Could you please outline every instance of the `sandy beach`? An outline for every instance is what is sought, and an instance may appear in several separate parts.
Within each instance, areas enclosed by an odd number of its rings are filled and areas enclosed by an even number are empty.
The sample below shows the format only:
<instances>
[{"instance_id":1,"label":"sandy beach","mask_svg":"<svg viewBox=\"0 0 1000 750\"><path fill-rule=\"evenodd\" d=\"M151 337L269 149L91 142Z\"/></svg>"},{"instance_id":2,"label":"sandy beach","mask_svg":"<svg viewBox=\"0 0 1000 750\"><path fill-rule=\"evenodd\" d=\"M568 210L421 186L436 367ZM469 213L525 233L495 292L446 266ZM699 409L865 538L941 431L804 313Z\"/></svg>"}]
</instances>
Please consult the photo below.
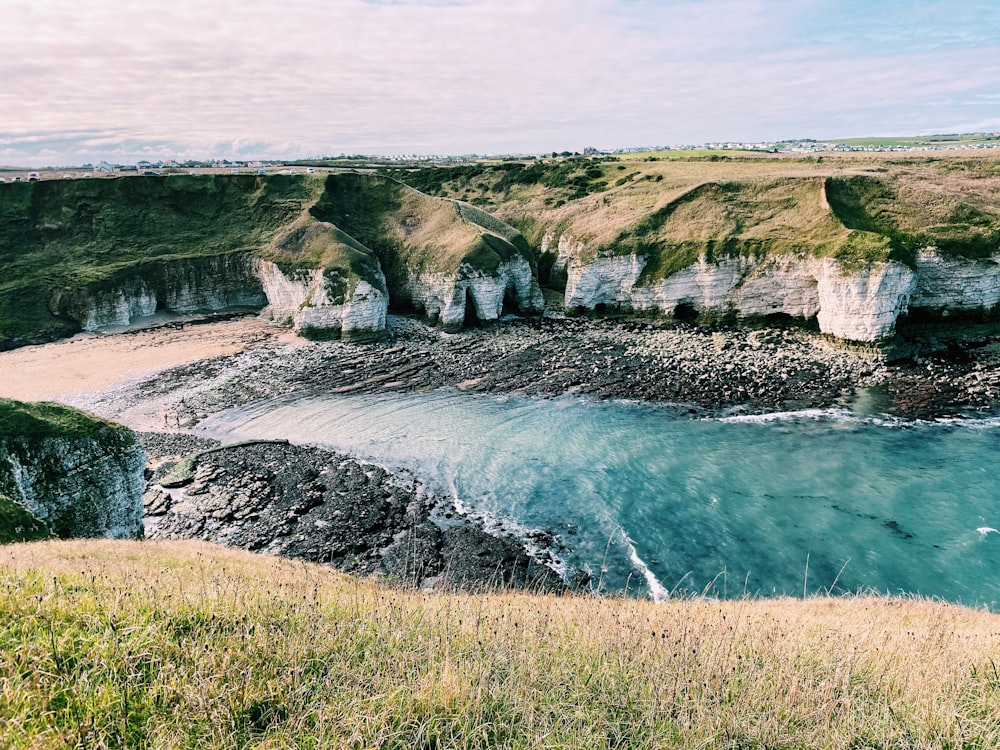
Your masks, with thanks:
<instances>
[{"instance_id":1,"label":"sandy beach","mask_svg":"<svg viewBox=\"0 0 1000 750\"><path fill-rule=\"evenodd\" d=\"M0 352L0 397L31 401L48 400L103 390L116 384L147 376L169 368L209 358L234 354L251 348L279 344L292 344L303 341L288 330L275 327L254 316L214 322L186 322L139 329L109 329L96 333L83 333L66 340Z\"/></svg>"}]
</instances>

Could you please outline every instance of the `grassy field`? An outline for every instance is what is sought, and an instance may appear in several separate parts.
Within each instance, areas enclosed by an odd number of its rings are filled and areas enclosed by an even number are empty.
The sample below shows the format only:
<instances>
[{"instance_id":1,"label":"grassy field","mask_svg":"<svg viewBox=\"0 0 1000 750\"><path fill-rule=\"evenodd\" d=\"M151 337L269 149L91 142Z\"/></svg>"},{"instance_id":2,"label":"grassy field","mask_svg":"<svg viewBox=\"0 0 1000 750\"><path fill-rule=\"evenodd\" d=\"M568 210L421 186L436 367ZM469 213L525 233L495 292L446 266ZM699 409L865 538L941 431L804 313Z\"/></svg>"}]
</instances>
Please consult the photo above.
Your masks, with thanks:
<instances>
[{"instance_id":1,"label":"grassy field","mask_svg":"<svg viewBox=\"0 0 1000 750\"><path fill-rule=\"evenodd\" d=\"M566 236L585 246L581 258L632 253L648 257L646 280L652 283L700 258L787 253L838 258L849 267L892 258L912 265L917 249L931 245L953 257L980 258L1000 250L1000 154L955 152L937 156L889 154L841 154L801 157L761 154L736 158L678 158L627 162L605 159L570 159L518 164L423 169L400 174L400 178L431 194L454 196L481 206L521 229L537 249L545 236Z\"/></svg>"},{"instance_id":2,"label":"grassy field","mask_svg":"<svg viewBox=\"0 0 1000 750\"><path fill-rule=\"evenodd\" d=\"M1000 134L939 134L933 135L902 137L869 137L838 139L833 139L828 142L856 146L865 146L882 147L944 145L954 146L972 144L994 143L1000 140Z\"/></svg>"},{"instance_id":3,"label":"grassy field","mask_svg":"<svg viewBox=\"0 0 1000 750\"><path fill-rule=\"evenodd\" d=\"M929 601L868 598L740 601L675 601L660 605L640 601L508 594L455 595L396 590L319 567L191 542L170 543L73 541L13 545L0 549L0 712L4 747L15 748L661 748L992 748L1000 745L1000 619L989 613Z\"/></svg>"}]
</instances>

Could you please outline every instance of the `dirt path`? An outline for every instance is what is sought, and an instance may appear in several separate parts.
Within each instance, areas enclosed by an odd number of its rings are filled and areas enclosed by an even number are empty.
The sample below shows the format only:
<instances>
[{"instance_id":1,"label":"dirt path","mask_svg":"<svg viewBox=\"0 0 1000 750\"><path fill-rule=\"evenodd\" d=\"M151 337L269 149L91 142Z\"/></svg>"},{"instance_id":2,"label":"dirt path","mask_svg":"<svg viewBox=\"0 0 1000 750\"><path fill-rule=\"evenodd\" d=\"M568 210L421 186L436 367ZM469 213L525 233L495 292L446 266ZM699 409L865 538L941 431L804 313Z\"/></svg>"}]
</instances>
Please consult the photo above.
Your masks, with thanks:
<instances>
[{"instance_id":1,"label":"dirt path","mask_svg":"<svg viewBox=\"0 0 1000 750\"><path fill-rule=\"evenodd\" d=\"M232 354L262 345L290 344L301 340L289 331L276 328L257 318L247 317L217 322L197 323L174 323L160 327L113 333L85 333L68 340L0 352L0 397L22 400L47 400L106 389L114 384L134 379L176 366L212 357Z\"/></svg>"}]
</instances>

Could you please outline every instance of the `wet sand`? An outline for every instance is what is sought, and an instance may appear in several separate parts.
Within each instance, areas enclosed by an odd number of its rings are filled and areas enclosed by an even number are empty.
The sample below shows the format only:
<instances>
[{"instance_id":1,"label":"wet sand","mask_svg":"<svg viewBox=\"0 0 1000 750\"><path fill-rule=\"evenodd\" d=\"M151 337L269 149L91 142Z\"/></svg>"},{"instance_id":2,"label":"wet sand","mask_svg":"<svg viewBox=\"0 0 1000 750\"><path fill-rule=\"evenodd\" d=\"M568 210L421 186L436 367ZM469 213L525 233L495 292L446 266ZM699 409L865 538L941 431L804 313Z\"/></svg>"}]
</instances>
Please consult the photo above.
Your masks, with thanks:
<instances>
[{"instance_id":1,"label":"wet sand","mask_svg":"<svg viewBox=\"0 0 1000 750\"><path fill-rule=\"evenodd\" d=\"M97 333L83 333L66 340L0 352L0 397L29 401L60 400L70 396L104 390L117 384L138 379L178 366L216 357L230 355L256 347L304 342L288 330L277 328L253 316L215 322L175 322L151 328L131 329L110 329Z\"/></svg>"}]
</instances>

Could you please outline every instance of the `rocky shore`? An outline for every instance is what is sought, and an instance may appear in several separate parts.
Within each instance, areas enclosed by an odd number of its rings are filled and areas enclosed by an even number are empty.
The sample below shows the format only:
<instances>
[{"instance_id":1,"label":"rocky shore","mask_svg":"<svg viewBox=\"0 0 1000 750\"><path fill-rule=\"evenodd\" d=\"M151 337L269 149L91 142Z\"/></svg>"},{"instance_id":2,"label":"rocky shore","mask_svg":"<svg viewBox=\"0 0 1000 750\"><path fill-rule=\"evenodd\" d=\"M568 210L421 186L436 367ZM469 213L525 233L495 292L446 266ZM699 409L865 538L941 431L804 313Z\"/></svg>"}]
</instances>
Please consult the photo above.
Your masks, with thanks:
<instances>
[{"instance_id":1,"label":"rocky shore","mask_svg":"<svg viewBox=\"0 0 1000 750\"><path fill-rule=\"evenodd\" d=\"M190 394L176 407L182 424L194 425L205 415L253 400L290 392L339 393L409 392L447 387L485 393L518 393L529 395L587 394L593 397L674 403L679 412L699 416L838 407L868 409L907 418L994 414L1000 403L1000 335L992 328L964 329L943 340L919 330L893 350L846 346L800 328L703 328L638 320L548 317L506 319L495 325L448 334L409 318L391 317L386 339L362 345L318 341L305 346L262 349L169 370L146 383L146 390L168 397L183 388Z\"/></svg>"},{"instance_id":2,"label":"rocky shore","mask_svg":"<svg viewBox=\"0 0 1000 750\"><path fill-rule=\"evenodd\" d=\"M390 316L386 338L367 343L273 341L238 352L186 364L102 392L80 405L125 423L179 432L146 432L142 438L156 470L149 483L155 486L181 457L217 446L195 435L199 421L223 409L278 395L410 392L447 388L486 393L544 396L570 393L668 404L682 418L821 408L840 408L895 415L907 419L1000 414L1000 333L988 326L907 330L895 349L848 347L801 328L706 328L641 320L548 315L531 318L509 317L493 325L447 333L409 317ZM474 517L461 517L450 500L427 493L413 475L312 447L259 442L201 454L183 485L156 489L147 494L148 536L196 538L332 564L344 570L377 574L411 585L473 588L497 585L560 589L568 584L556 577L561 540L542 530L531 540L534 557L520 540ZM570 586L586 586L585 577L569 574Z\"/></svg>"},{"instance_id":3,"label":"rocky shore","mask_svg":"<svg viewBox=\"0 0 1000 750\"><path fill-rule=\"evenodd\" d=\"M460 514L449 500L424 492L418 479L322 449L277 442L261 442L223 447L212 441L184 434L142 433L142 440L150 457L151 473L145 498L147 538L195 538L251 550L328 564L347 572L379 575L402 585L471 590L509 587L548 591L585 586L585 577L569 574L565 583L553 569L558 565L558 540L546 538L535 556L529 556L519 541L505 532L487 532L480 519ZM197 457L178 466L193 451Z\"/></svg>"}]
</instances>

